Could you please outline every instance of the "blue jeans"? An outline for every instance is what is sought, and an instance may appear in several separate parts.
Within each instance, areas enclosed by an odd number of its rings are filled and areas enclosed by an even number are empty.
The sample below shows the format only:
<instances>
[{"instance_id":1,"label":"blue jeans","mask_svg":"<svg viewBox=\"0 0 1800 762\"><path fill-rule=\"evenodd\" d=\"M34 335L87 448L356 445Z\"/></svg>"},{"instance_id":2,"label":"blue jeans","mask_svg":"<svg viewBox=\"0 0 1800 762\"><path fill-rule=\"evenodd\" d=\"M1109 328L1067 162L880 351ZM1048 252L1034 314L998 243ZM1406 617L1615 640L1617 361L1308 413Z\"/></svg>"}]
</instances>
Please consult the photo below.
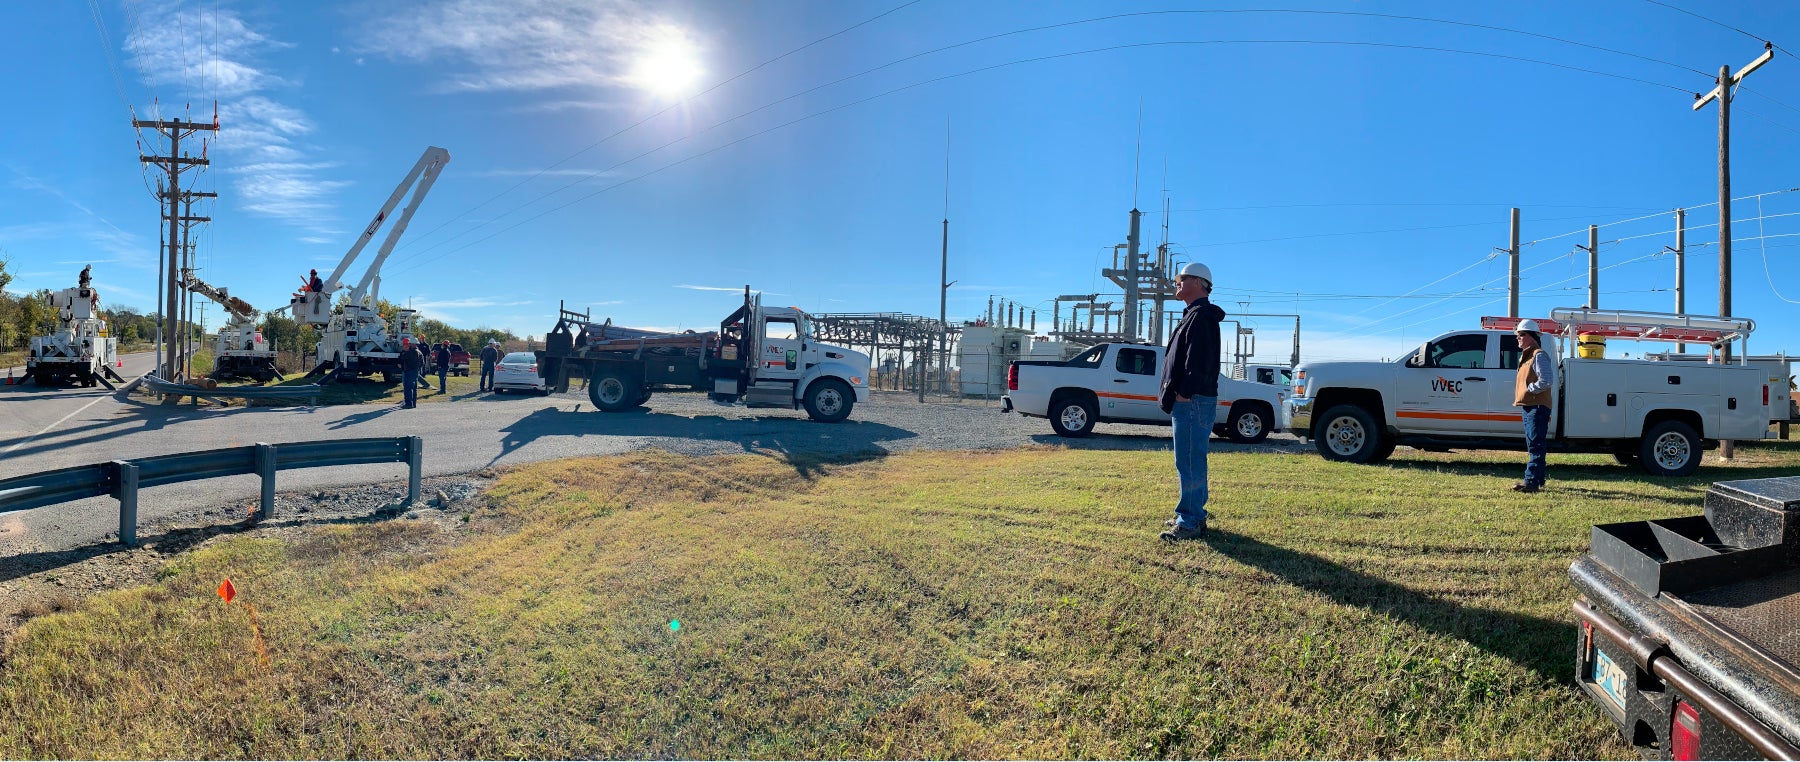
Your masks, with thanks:
<instances>
[{"instance_id":1,"label":"blue jeans","mask_svg":"<svg viewBox=\"0 0 1800 762\"><path fill-rule=\"evenodd\" d=\"M438 372L439 388L439 392L443 393L447 391L447 367L440 367Z\"/></svg>"},{"instance_id":2,"label":"blue jeans","mask_svg":"<svg viewBox=\"0 0 1800 762\"><path fill-rule=\"evenodd\" d=\"M1546 457L1550 410L1548 406L1534 406L1524 406L1522 415L1529 458L1525 469L1524 482L1541 487L1545 483L1547 475Z\"/></svg>"},{"instance_id":3,"label":"blue jeans","mask_svg":"<svg viewBox=\"0 0 1800 762\"><path fill-rule=\"evenodd\" d=\"M483 363L479 383L479 388L483 390L488 390L492 388L494 382L495 374L494 364L488 363Z\"/></svg>"},{"instance_id":4,"label":"blue jeans","mask_svg":"<svg viewBox=\"0 0 1800 762\"><path fill-rule=\"evenodd\" d=\"M416 370L403 370L403 404L406 408L415 406L417 401L417 389L420 373Z\"/></svg>"},{"instance_id":5,"label":"blue jeans","mask_svg":"<svg viewBox=\"0 0 1800 762\"><path fill-rule=\"evenodd\" d=\"M1208 515L1204 507L1208 499L1208 468L1207 459L1209 443L1216 420L1217 397L1196 397L1183 401L1176 401L1172 411L1173 445L1176 469L1179 477L1180 497L1175 510L1175 517L1180 528L1192 528L1205 521Z\"/></svg>"}]
</instances>

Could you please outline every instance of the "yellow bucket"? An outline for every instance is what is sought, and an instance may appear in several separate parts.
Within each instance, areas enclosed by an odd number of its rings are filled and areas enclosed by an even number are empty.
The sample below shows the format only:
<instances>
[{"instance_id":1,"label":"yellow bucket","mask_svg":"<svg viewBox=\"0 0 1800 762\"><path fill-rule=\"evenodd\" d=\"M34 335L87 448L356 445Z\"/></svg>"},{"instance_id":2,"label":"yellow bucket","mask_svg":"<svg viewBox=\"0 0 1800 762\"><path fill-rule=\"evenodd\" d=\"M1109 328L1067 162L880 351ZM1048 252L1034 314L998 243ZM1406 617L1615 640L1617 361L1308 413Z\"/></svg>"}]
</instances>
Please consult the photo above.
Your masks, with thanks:
<instances>
[{"instance_id":1,"label":"yellow bucket","mask_svg":"<svg viewBox=\"0 0 1800 762\"><path fill-rule=\"evenodd\" d=\"M1579 357L1585 359L1603 359L1605 355L1606 336L1597 334L1579 334L1577 348Z\"/></svg>"}]
</instances>

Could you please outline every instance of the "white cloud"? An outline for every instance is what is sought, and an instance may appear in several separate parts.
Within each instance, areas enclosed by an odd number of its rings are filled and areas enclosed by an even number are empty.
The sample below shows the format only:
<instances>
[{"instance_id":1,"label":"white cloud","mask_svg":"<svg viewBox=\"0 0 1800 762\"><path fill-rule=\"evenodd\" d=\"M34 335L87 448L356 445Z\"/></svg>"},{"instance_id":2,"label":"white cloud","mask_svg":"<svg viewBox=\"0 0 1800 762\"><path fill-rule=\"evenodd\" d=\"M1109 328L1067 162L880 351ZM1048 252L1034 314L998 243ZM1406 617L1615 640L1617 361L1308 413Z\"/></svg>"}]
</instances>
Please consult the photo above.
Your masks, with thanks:
<instances>
[{"instance_id":1,"label":"white cloud","mask_svg":"<svg viewBox=\"0 0 1800 762\"><path fill-rule=\"evenodd\" d=\"M645 6L629 0L455 0L406 8L370 23L360 47L366 52L420 62L450 60L463 64L447 72L443 88L467 91L510 91L633 85L633 64L648 51L675 39L695 47L689 33L657 16Z\"/></svg>"},{"instance_id":2,"label":"white cloud","mask_svg":"<svg viewBox=\"0 0 1800 762\"><path fill-rule=\"evenodd\" d=\"M316 234L330 233L335 214L334 193L350 183L323 179L319 173L336 165L298 161L318 150L299 141L316 129L310 118L300 110L275 99L273 92L294 84L261 68L258 60L271 51L292 46L250 28L232 9L160 2L143 4L137 11L139 23L124 43L131 63L151 84L191 96L217 97L218 132L201 135L216 166L234 179L232 196L249 201L240 207L250 212L277 219Z\"/></svg>"},{"instance_id":3,"label":"white cloud","mask_svg":"<svg viewBox=\"0 0 1800 762\"><path fill-rule=\"evenodd\" d=\"M455 309L522 306L533 304L529 301L506 301L484 298L467 298L450 300L432 300L416 299L411 302L415 309Z\"/></svg>"}]
</instances>

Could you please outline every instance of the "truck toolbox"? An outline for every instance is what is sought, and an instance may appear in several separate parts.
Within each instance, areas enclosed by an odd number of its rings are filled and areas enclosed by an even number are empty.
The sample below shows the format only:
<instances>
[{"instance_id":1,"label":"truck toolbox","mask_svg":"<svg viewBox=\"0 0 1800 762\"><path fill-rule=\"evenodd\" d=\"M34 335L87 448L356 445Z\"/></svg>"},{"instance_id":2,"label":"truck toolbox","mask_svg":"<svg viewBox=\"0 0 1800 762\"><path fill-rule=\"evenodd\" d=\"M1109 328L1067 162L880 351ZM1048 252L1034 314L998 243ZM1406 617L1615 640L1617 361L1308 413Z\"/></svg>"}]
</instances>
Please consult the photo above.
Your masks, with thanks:
<instances>
[{"instance_id":1,"label":"truck toolbox","mask_svg":"<svg viewBox=\"0 0 1800 762\"><path fill-rule=\"evenodd\" d=\"M1573 605L1581 623L1576 634L1576 679L1583 689L1620 729L1625 739L1647 756L1664 759L1800 759L1800 476L1715 483L1705 497L1704 516L1594 526L1591 550L1572 565L1570 574L1582 597Z\"/></svg>"}]
</instances>

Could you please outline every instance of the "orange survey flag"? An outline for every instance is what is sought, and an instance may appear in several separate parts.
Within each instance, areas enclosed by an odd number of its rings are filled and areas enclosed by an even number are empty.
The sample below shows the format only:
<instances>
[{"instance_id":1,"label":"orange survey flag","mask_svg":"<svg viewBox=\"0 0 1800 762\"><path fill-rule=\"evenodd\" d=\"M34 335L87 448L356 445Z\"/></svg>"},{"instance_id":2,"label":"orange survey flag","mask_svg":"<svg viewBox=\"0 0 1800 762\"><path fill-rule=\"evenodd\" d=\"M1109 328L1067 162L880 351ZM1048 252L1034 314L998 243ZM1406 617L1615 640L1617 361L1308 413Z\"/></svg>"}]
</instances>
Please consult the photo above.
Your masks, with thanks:
<instances>
[{"instance_id":1,"label":"orange survey flag","mask_svg":"<svg viewBox=\"0 0 1800 762\"><path fill-rule=\"evenodd\" d=\"M227 604L231 603L236 594L235 587L229 578L226 578L219 587L217 593Z\"/></svg>"}]
</instances>

